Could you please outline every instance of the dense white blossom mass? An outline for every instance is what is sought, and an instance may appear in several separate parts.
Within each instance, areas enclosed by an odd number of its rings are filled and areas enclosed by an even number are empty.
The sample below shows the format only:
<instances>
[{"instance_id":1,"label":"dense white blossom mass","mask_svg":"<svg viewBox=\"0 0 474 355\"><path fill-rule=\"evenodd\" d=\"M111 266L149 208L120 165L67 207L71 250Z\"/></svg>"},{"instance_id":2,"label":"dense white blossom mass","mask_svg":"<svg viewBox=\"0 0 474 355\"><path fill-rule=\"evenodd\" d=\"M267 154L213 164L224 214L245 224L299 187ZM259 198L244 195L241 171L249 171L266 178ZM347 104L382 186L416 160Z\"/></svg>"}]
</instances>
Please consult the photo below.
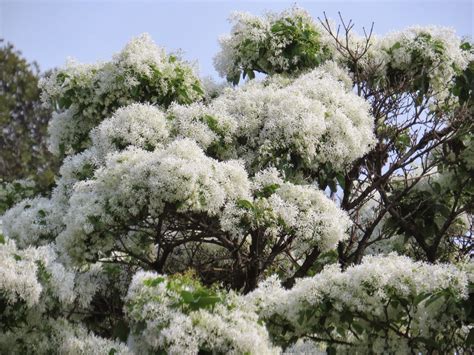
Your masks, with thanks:
<instances>
[{"instance_id":1,"label":"dense white blossom mass","mask_svg":"<svg viewBox=\"0 0 474 355\"><path fill-rule=\"evenodd\" d=\"M263 18L245 14L233 14L231 35L221 38L222 50L215 59L217 71L236 85L241 76L254 79L256 72L268 75L260 80L249 80L239 86L203 84L188 64L154 44L147 34L134 38L111 61L95 64L69 63L41 81L43 103L55 109L49 128L50 150L63 159L52 193L23 200L1 216L0 253L0 353L77 354L260 354L379 353L461 353L473 332L467 312L473 277L472 265L460 259L454 264L430 264L394 254L394 240L403 244L404 233L397 232L389 242L370 246L391 222L388 214L379 219L367 238L368 246L354 265L337 260L338 251L348 242L355 249L362 230L372 222L382 197L375 189L388 184L393 195L397 192L397 180L389 177L364 196L357 210L343 209L349 202L338 203L338 188L353 188L355 200L363 193L365 185L351 178L365 172L367 180L378 178L353 166L383 147L375 124L386 114L372 104L373 95L385 95L388 101L398 92L441 102L451 100L455 78L473 60L472 53L453 32L442 28L413 28L371 40L366 55L356 63L346 58L332 36L304 11L295 7L280 14L268 14ZM397 206L406 206L424 196L450 190L456 173L449 171L421 181ZM453 217L454 224L444 232L449 235L467 234L466 213ZM463 139L467 147L460 155L462 164L472 169L473 140ZM347 46L360 46L361 38L350 35ZM366 80L365 93L354 80Z\"/></svg>"},{"instance_id":2,"label":"dense white blossom mass","mask_svg":"<svg viewBox=\"0 0 474 355\"><path fill-rule=\"evenodd\" d=\"M170 278L150 272L139 272L134 276L128 293L126 306L127 314L131 321L135 344L138 352L147 353L158 351L164 351L170 354L197 353L201 351L211 351L219 353L234 354L250 353L255 354L279 354L279 349L271 344L267 330L259 321L258 315L245 307L245 303L232 293L227 295L207 290L197 283L183 277Z\"/></svg>"},{"instance_id":3,"label":"dense white blossom mass","mask_svg":"<svg viewBox=\"0 0 474 355\"><path fill-rule=\"evenodd\" d=\"M338 265L329 265L320 273L312 277L298 280L291 290L282 289L277 278L273 277L261 283L257 290L246 296L249 302L257 307L257 312L262 318L267 320L272 335L282 341L295 338L320 339L324 344L324 339L340 340L338 347L340 351L347 351L347 346L364 352L371 351L377 353L390 352L402 354L414 348L421 352L427 351L424 339L431 339L442 344L444 338L463 336L465 329L459 330L454 319L445 315L452 303L468 298L468 278L466 273L453 265L431 265L413 261L406 257L392 254L387 256L367 256L361 265L353 266L342 273ZM463 316L462 308L457 310L459 318ZM386 327L376 328L377 323Z\"/></svg>"},{"instance_id":4,"label":"dense white blossom mass","mask_svg":"<svg viewBox=\"0 0 474 355\"><path fill-rule=\"evenodd\" d=\"M204 94L199 80L195 75L193 69L188 66L175 55L167 55L163 49L156 46L148 34L143 34L129 42L124 49L109 62L91 65L80 64L75 62L68 62L65 68L56 71L49 77L40 81L43 103L59 111L53 115L49 128L50 140L50 150L56 154L69 154L81 151L89 145L88 137L89 131L120 107L137 102L149 102L167 107L174 101L185 104L201 99Z\"/></svg>"},{"instance_id":5,"label":"dense white blossom mass","mask_svg":"<svg viewBox=\"0 0 474 355\"><path fill-rule=\"evenodd\" d=\"M105 120L98 126L93 129L90 134L93 147L96 148L98 156L104 158L108 154L125 148L130 145L147 150L152 150L158 146L167 142L169 135L169 124L163 112L157 107L147 104L132 104L123 108L117 110L112 117Z\"/></svg>"},{"instance_id":6,"label":"dense white blossom mass","mask_svg":"<svg viewBox=\"0 0 474 355\"><path fill-rule=\"evenodd\" d=\"M299 77L293 81L277 77L264 82L253 81L236 89L228 89L210 105L217 112L213 115L218 129L223 111L237 122L233 126L228 123L229 119L224 116L225 121L230 130L223 130L221 137L224 147L229 135L234 135L233 142L237 143L236 153L247 161L247 166L254 171L260 167L275 166L284 171L296 172L301 169L316 170L325 164L330 164L335 170L340 170L369 150L373 142L373 119L369 112L369 106L367 102L354 94L351 89L349 76L341 70L335 70L335 63L328 64Z\"/></svg>"},{"instance_id":7,"label":"dense white blossom mass","mask_svg":"<svg viewBox=\"0 0 474 355\"><path fill-rule=\"evenodd\" d=\"M310 65L317 65L327 59L332 57L335 51L335 47L330 37L320 24L315 22L307 12L297 7L294 7L279 14L269 13L263 18L248 13L236 12L229 18L233 25L230 35L220 37L221 52L214 58L215 66L220 75L227 78L231 81L238 82L240 75L254 77L254 71L272 74L292 71L306 68Z\"/></svg>"},{"instance_id":8,"label":"dense white blossom mass","mask_svg":"<svg viewBox=\"0 0 474 355\"><path fill-rule=\"evenodd\" d=\"M368 65L377 68L376 80L389 85L397 85L408 86L411 91L420 91L434 97L438 100L444 100L449 96L454 77L460 74L474 58L474 54L468 50L462 48L462 41L451 28L431 26L427 27L416 26L399 32L393 32L383 37L374 38L373 45L366 58Z\"/></svg>"},{"instance_id":9,"label":"dense white blossom mass","mask_svg":"<svg viewBox=\"0 0 474 355\"><path fill-rule=\"evenodd\" d=\"M59 245L67 250L69 255L83 259L89 256L86 249L95 252L111 250L117 241L127 236L127 229L112 234L109 229L120 220L127 225L138 224L142 221L164 214L166 207L185 217L187 212L204 213L213 216L230 200L249 197L249 185L247 174L241 164L236 161L219 162L206 156L193 140L185 139L177 139L165 148L150 152L134 147L118 153L108 155L107 160L104 167L95 171L94 178L75 184L73 193L69 201L70 207L64 218L65 230L59 234L57 241ZM176 215L172 218L180 218Z\"/></svg>"}]
</instances>

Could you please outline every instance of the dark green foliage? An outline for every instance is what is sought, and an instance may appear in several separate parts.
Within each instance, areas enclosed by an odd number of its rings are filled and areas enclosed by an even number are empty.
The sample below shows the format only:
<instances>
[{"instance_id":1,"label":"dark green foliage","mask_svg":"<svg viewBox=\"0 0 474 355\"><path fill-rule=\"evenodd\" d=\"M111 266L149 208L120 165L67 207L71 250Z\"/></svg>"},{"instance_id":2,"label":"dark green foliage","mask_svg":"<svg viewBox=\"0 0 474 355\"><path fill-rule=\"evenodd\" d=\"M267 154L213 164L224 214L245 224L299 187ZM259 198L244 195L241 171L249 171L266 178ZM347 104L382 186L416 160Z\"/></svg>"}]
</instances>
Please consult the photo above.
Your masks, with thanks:
<instances>
[{"instance_id":1,"label":"dark green foliage","mask_svg":"<svg viewBox=\"0 0 474 355\"><path fill-rule=\"evenodd\" d=\"M52 185L57 167L57 163L46 149L46 135L47 125L51 115L51 111L42 107L40 99L40 91L38 87L39 75L39 70L36 63L28 63L14 47L10 43L0 46L0 181L7 182L31 177L35 182L39 191L46 191ZM0 204L9 206L11 201L0 198Z\"/></svg>"}]
</instances>

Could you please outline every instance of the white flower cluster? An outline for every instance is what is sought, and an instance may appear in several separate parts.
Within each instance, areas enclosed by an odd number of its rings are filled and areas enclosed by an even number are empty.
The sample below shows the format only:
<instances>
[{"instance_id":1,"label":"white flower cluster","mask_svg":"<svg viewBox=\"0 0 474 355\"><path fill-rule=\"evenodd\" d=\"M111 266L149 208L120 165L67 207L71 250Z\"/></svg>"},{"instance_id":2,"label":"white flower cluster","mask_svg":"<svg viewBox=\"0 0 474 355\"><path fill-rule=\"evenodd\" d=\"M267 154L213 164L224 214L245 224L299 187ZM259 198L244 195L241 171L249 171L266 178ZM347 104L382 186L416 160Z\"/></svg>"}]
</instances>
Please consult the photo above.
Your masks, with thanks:
<instances>
[{"instance_id":1,"label":"white flower cluster","mask_svg":"<svg viewBox=\"0 0 474 355\"><path fill-rule=\"evenodd\" d=\"M196 354L203 350L212 353L241 354L277 354L280 350L272 345L265 327L259 323L257 314L246 309L245 305L233 294L226 295L225 300L223 294L206 289L194 281L178 277L170 278L150 272L138 272L133 278L126 301L127 318L131 321L134 349L138 353L149 353L159 351L164 351L169 354Z\"/></svg>"},{"instance_id":2,"label":"white flower cluster","mask_svg":"<svg viewBox=\"0 0 474 355\"><path fill-rule=\"evenodd\" d=\"M93 147L95 147L99 156L104 157L109 153L123 149L130 145L147 150L152 150L161 144L165 143L169 136L169 125L162 110L152 105L135 103L117 110L111 118L107 118L98 126L92 130L90 135Z\"/></svg>"},{"instance_id":3,"label":"white flower cluster","mask_svg":"<svg viewBox=\"0 0 474 355\"><path fill-rule=\"evenodd\" d=\"M8 303L13 304L21 300L25 301L27 305L31 307L38 302L41 294L42 288L41 284L37 281L36 272L37 268L33 260L29 259L24 260L19 256L15 258L17 250L14 241L7 239L4 244L0 246L1 259L0 278L0 289L2 294L2 298L5 297Z\"/></svg>"},{"instance_id":4,"label":"white flower cluster","mask_svg":"<svg viewBox=\"0 0 474 355\"><path fill-rule=\"evenodd\" d=\"M238 121L226 112L225 107L217 105L212 102L208 105L200 103L195 103L187 106L181 105L172 105L167 113L172 122L173 130L178 137L184 137L192 139L199 144L199 146L211 153L213 153L221 158L227 158L230 154L232 157L232 145L235 132L238 130Z\"/></svg>"},{"instance_id":5,"label":"white flower cluster","mask_svg":"<svg viewBox=\"0 0 474 355\"><path fill-rule=\"evenodd\" d=\"M299 340L284 350L283 355L326 355L327 353L325 344L318 343L311 340L303 339L297 339Z\"/></svg>"},{"instance_id":6,"label":"white flower cluster","mask_svg":"<svg viewBox=\"0 0 474 355\"><path fill-rule=\"evenodd\" d=\"M90 128L75 117L78 115L78 107L71 107L71 108L58 112L53 112L52 117L48 124L48 150L53 154L58 156L65 153L68 142L73 142L74 136L78 133L84 135L86 130ZM77 147L78 150L83 147Z\"/></svg>"},{"instance_id":7,"label":"white flower cluster","mask_svg":"<svg viewBox=\"0 0 474 355\"><path fill-rule=\"evenodd\" d=\"M24 249L18 249L14 241L7 238L0 246L0 293L2 298L5 298L7 305L11 306L18 302L24 301L28 307L39 306L40 302L46 303L48 298L52 296L56 298L62 303L69 304L74 301L74 273L67 271L62 264L56 261L57 255L50 245L35 248L31 247ZM5 314L9 313L7 308Z\"/></svg>"},{"instance_id":8,"label":"white flower cluster","mask_svg":"<svg viewBox=\"0 0 474 355\"><path fill-rule=\"evenodd\" d=\"M248 301L256 306L261 317L271 324L273 335L282 340L294 337L310 337L324 339L328 337L346 342L362 349L370 349L378 353L386 351L404 353L412 346L420 351L426 350L424 343L410 344L408 339L438 339L444 332L448 338L458 329L455 319L465 317L463 307L450 307L445 299L439 295L449 295L459 302L467 297L468 273L453 265L435 265L412 261L407 257L391 254L387 256L366 256L361 265L348 268L345 272L341 272L337 265L328 266L320 273L315 276L297 280L296 285L290 290L284 290L275 276L260 284L257 290L247 296ZM279 333L282 328L293 330L285 334ZM377 327L381 324L385 324L382 330Z\"/></svg>"},{"instance_id":9,"label":"white flower cluster","mask_svg":"<svg viewBox=\"0 0 474 355\"><path fill-rule=\"evenodd\" d=\"M37 197L32 199L25 199L10 209L2 216L3 222L3 232L16 242L19 248L25 248L31 245L39 246L47 244L53 241L60 229L53 212L54 207L53 202L49 199L41 197Z\"/></svg>"},{"instance_id":10,"label":"white flower cluster","mask_svg":"<svg viewBox=\"0 0 474 355\"><path fill-rule=\"evenodd\" d=\"M13 240L7 238L0 240L0 302L2 306L0 317L0 353L75 354L99 354L108 355L112 349L121 354L131 354L123 344L99 337L89 332L81 325L68 322L60 317L67 315L69 320L81 320L83 314L87 314L93 296L99 292L104 293L109 282L101 265L92 265L90 269L76 272L65 268L59 259L52 245L19 249Z\"/></svg>"},{"instance_id":11,"label":"white flower cluster","mask_svg":"<svg viewBox=\"0 0 474 355\"><path fill-rule=\"evenodd\" d=\"M258 60L258 56L259 44L263 45L265 43L269 29L269 23L262 19L249 13L233 13L229 19L234 25L230 34L221 36L219 40L221 48L221 52L217 54L214 60L215 67L218 73L223 77L229 77L240 76L241 70L239 60L243 60L242 67L251 66L252 62ZM240 59L239 46L246 40L255 43L255 48Z\"/></svg>"},{"instance_id":12,"label":"white flower cluster","mask_svg":"<svg viewBox=\"0 0 474 355\"><path fill-rule=\"evenodd\" d=\"M95 170L103 164L103 159L99 158L99 155L95 147L92 147L78 154L68 156L64 159L59 171L60 178L58 179L55 187L52 193L52 200L54 205L63 209L67 209L69 199L73 191L73 187L77 182L89 179L93 176Z\"/></svg>"},{"instance_id":13,"label":"white flower cluster","mask_svg":"<svg viewBox=\"0 0 474 355\"><path fill-rule=\"evenodd\" d=\"M242 87L228 91L213 101L212 106L216 111L215 117L218 123L220 119L219 112L224 110L238 123L234 134L238 156L245 159L248 167L252 170L271 164L280 168L296 171L302 168L313 170L329 162L334 169L339 170L359 157L368 152L374 141L373 128L373 117L369 114L369 103L355 95L347 84L350 79L341 71L334 71L335 64L331 63L308 73L286 84L284 80L276 78L266 82L253 81ZM336 78L332 73L338 74Z\"/></svg>"},{"instance_id":14,"label":"white flower cluster","mask_svg":"<svg viewBox=\"0 0 474 355\"><path fill-rule=\"evenodd\" d=\"M76 355L86 354L97 355L107 355L111 354L130 355L134 354L126 345L117 341L100 337L90 332L80 324L72 323L63 318L54 319L46 317L42 318L28 319L28 323L12 331L8 331L4 333L0 332L0 352L7 354L53 354Z\"/></svg>"},{"instance_id":15,"label":"white flower cluster","mask_svg":"<svg viewBox=\"0 0 474 355\"><path fill-rule=\"evenodd\" d=\"M64 320L58 320L53 323L53 344L57 346L56 349L51 346L51 350L60 354L71 355L87 354L96 355L108 355L112 354L123 355L132 355L133 353L126 345L116 341L100 337L88 331L83 327L79 325L74 325Z\"/></svg>"},{"instance_id":16,"label":"white flower cluster","mask_svg":"<svg viewBox=\"0 0 474 355\"><path fill-rule=\"evenodd\" d=\"M313 68L329 58L334 50L329 36L319 24L315 23L307 11L294 7L279 14L269 13L263 18L246 13L235 12L230 19L233 24L231 34L220 37L221 52L214 58L215 66L220 75L231 81L238 82L241 73L252 77L254 71L270 74L295 71L299 69Z\"/></svg>"},{"instance_id":17,"label":"white flower cluster","mask_svg":"<svg viewBox=\"0 0 474 355\"><path fill-rule=\"evenodd\" d=\"M177 139L165 148L149 152L134 147L119 153L109 155L104 167L96 171L93 179L77 183L70 200L70 206L64 219L66 228L57 238L58 245L65 248L70 255L83 258L87 256L86 247L97 246L92 250L109 250L120 235L118 230L115 236L107 229L115 224L120 220L129 224L134 218L138 224L144 216L159 216L167 205L178 213L194 212L215 215L230 200L249 197L249 185L247 174L241 164L236 161L219 162L206 156L196 143L188 139ZM96 238L89 239L96 233Z\"/></svg>"},{"instance_id":18,"label":"white flower cluster","mask_svg":"<svg viewBox=\"0 0 474 355\"><path fill-rule=\"evenodd\" d=\"M11 181L5 181L0 178L0 216L12 203L16 203L26 198L34 196L36 193L36 185L35 181L31 177L26 179L18 179ZM0 219L0 226L1 224L1 217Z\"/></svg>"},{"instance_id":19,"label":"white flower cluster","mask_svg":"<svg viewBox=\"0 0 474 355\"><path fill-rule=\"evenodd\" d=\"M132 40L112 61L95 65L86 65L69 62L66 67L55 72L48 78L41 80L40 85L42 89L42 99L45 104L51 106L57 110L50 123L49 132L51 137L50 144L50 150L56 154L71 153L80 151L89 146L88 137L89 131L118 108L136 102L148 102L167 107L174 101L186 104L201 99L203 92L199 81L190 67L173 55L167 56L161 48L157 47L148 35L144 34Z\"/></svg>"},{"instance_id":20,"label":"white flower cluster","mask_svg":"<svg viewBox=\"0 0 474 355\"><path fill-rule=\"evenodd\" d=\"M419 91L434 97L438 100L443 100L449 96L454 77L460 74L474 58L472 53L461 48L461 40L452 28L430 26L432 27L410 27L403 31L391 33L382 37L375 38L371 49L365 58L370 67L377 67L375 75L378 80L395 86L402 85L406 82L412 85L406 89L413 91Z\"/></svg>"},{"instance_id":21,"label":"white flower cluster","mask_svg":"<svg viewBox=\"0 0 474 355\"><path fill-rule=\"evenodd\" d=\"M99 263L95 263L90 265L84 270L76 274L75 285L76 303L84 309L88 308L93 298L97 294L103 294L107 292L107 287L109 287L109 280L103 269L103 265Z\"/></svg>"},{"instance_id":22,"label":"white flower cluster","mask_svg":"<svg viewBox=\"0 0 474 355\"><path fill-rule=\"evenodd\" d=\"M153 77L153 70L157 69L161 71L166 70L169 59L164 49L157 46L155 44L149 35L145 33L135 38L126 45L121 52L114 56L113 60L121 66L128 68L131 68L135 71L149 77ZM131 78L127 80L134 80Z\"/></svg>"},{"instance_id":23,"label":"white flower cluster","mask_svg":"<svg viewBox=\"0 0 474 355\"><path fill-rule=\"evenodd\" d=\"M25 199L6 211L2 218L4 234L15 241L19 248L25 248L32 245L35 246L45 245L54 241L59 233L64 229L64 224L63 219L69 208L69 200L72 194L74 185L79 182L93 177L94 171L102 164L103 160L99 155L94 147L93 147L81 153L69 156L65 158L59 172L60 177L57 181L50 198L38 197L31 199Z\"/></svg>"},{"instance_id":24,"label":"white flower cluster","mask_svg":"<svg viewBox=\"0 0 474 355\"><path fill-rule=\"evenodd\" d=\"M311 185L297 185L287 182L283 182L276 169L270 168L257 174L253 182L253 191L254 199L250 201L237 201L226 206L221 219L222 229L241 238L245 237L250 230L255 229L265 230L265 236L275 238L285 235L294 237L294 242L291 249L297 259L301 257L311 249L317 247L322 251L333 249L339 241L344 240L347 236L346 232L350 225L350 221L347 215L340 209L316 187Z\"/></svg>"}]
</instances>

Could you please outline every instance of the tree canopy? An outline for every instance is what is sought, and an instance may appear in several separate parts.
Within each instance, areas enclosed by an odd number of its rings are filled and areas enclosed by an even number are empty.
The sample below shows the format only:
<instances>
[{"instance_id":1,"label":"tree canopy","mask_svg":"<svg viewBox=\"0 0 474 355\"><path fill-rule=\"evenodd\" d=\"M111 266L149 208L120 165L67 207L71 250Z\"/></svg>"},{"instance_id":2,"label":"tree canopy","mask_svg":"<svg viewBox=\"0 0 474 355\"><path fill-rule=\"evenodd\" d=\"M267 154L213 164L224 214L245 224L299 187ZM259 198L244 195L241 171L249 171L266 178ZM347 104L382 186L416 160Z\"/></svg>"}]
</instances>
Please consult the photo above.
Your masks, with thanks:
<instances>
[{"instance_id":1,"label":"tree canopy","mask_svg":"<svg viewBox=\"0 0 474 355\"><path fill-rule=\"evenodd\" d=\"M71 62L39 81L44 108L54 110L48 129L50 151L63 161L50 197L39 196L23 200L3 214L3 235L0 240L0 349L22 353L169 354L378 353L469 353L474 343L472 299L472 214L474 206L473 84L474 52L471 42L442 27L413 27L378 38L369 30L358 36L351 21L336 25L325 17L317 21L297 7L260 17L247 14L234 14L232 32L221 39L221 51L215 58L216 69L230 84L216 86L201 80L189 64L159 47L145 34L133 39L109 61L90 65Z\"/></svg>"}]
</instances>

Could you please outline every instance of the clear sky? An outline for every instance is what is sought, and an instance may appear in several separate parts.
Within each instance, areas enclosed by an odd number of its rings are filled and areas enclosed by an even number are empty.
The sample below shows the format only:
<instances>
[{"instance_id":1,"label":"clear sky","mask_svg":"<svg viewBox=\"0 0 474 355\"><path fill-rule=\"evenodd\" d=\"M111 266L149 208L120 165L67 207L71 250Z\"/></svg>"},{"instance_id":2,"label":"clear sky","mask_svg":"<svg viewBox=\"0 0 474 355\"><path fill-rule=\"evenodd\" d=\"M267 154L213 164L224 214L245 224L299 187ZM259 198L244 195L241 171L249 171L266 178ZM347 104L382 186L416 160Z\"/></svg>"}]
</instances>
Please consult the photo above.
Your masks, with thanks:
<instances>
[{"instance_id":1,"label":"clear sky","mask_svg":"<svg viewBox=\"0 0 474 355\"><path fill-rule=\"evenodd\" d=\"M370 27L371 22L375 21L375 33L380 34L417 24L422 25L433 24L454 27L460 35L473 37L473 3L468 0L422 1L418 0L380 1L240 1L93 1L57 0L53 1L29 0L0 0L0 37L14 44L25 56L28 60L37 60L42 70L63 65L67 57L72 57L82 62L93 62L97 60L107 60L122 47L130 38L144 32L148 32L158 44L172 51L180 49L184 51L184 58L197 62L201 75L217 76L212 64L212 59L219 49L217 40L220 35L230 31L230 25L226 19L232 11L248 11L255 14L261 14L268 10L279 11L289 7L295 3L309 11L314 17L321 16L324 10L330 18L336 18L339 10L345 19L352 18L356 24L356 29L361 31L362 26Z\"/></svg>"}]
</instances>

